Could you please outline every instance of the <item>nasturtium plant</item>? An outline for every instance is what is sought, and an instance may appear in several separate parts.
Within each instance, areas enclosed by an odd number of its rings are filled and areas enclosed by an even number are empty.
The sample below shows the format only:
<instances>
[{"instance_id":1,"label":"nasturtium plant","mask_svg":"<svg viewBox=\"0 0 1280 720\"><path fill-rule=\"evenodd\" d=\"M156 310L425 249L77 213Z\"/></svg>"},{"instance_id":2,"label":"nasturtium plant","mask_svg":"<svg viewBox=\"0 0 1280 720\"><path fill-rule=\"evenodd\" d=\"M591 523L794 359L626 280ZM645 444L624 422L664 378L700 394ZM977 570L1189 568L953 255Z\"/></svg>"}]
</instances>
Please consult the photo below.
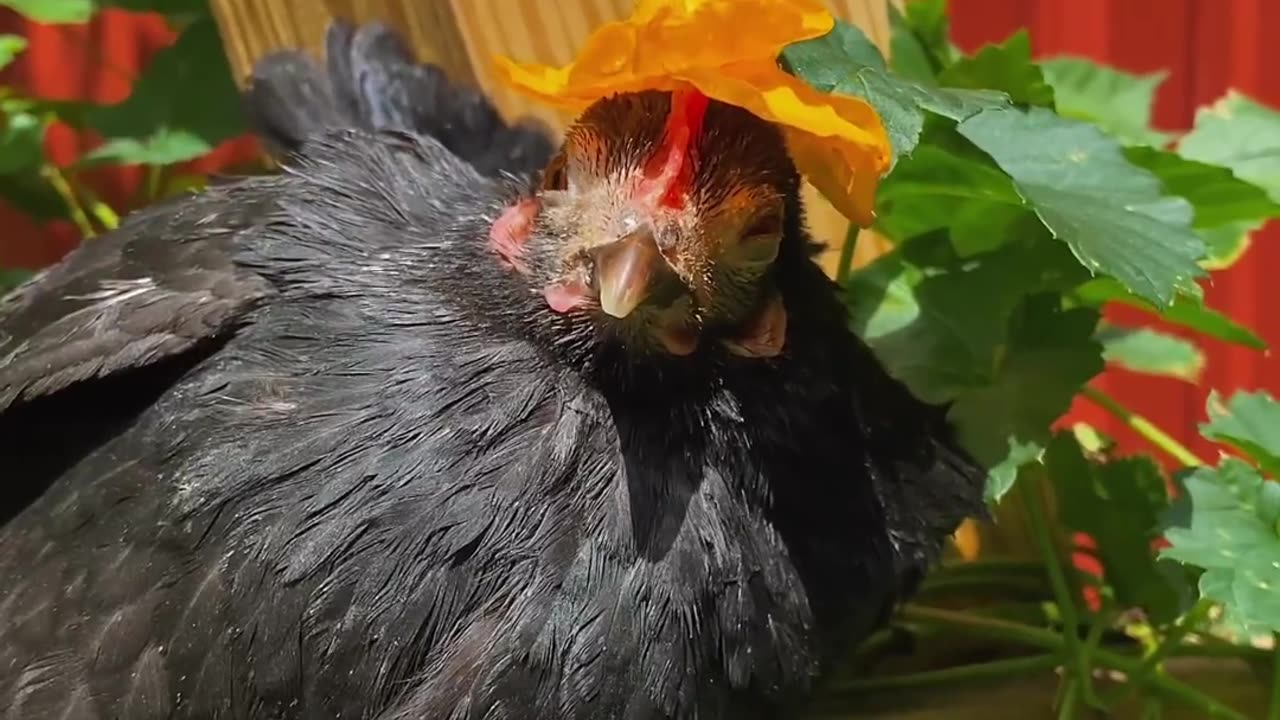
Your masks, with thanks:
<instances>
[{"instance_id":1,"label":"nasturtium plant","mask_svg":"<svg viewBox=\"0 0 1280 720\"><path fill-rule=\"evenodd\" d=\"M1025 528L1024 546L1038 548L1035 583L1016 562L983 560L945 566L925 585L926 598L905 614L910 628L928 627L931 647L949 627L970 638L989 630L1003 640L1046 627L1059 634L1037 635L1030 645L1053 650L1064 674L1059 717L1074 717L1081 707L1116 710L1128 693L1105 696L1095 688L1095 669L1120 670L1147 698L1144 717L1158 717L1163 701L1187 702L1200 717L1247 717L1200 691L1165 687L1161 667L1172 656L1198 652L1188 637L1211 635L1248 657L1250 633L1280 631L1280 490L1272 478L1280 468L1280 409L1263 394L1239 393L1226 402L1212 397L1204 435L1247 457L1208 464L1146 419L1089 384L1107 366L1179 382L1198 382L1207 360L1197 341L1202 335L1260 351L1267 346L1257 333L1206 305L1201 284L1248 252L1250 234L1280 214L1280 113L1234 93L1199 114L1194 129L1183 135L1151 127L1152 105L1164 74L1135 75L1073 57L1035 61L1025 32L967 55L950 44L943 0L918 0L893 13L892 64L859 29L840 23L829 35L787 47L781 64L825 92L858 95L878 109L895 149L895 163L878 191L874 229L889 242L888 252L857 268L841 268L853 329L866 339L892 373L923 398L945 405L965 447L990 468L987 495L1003 528ZM1057 420L1080 398L1112 414L1150 440L1162 461L1185 465L1176 484L1154 457L1122 457L1096 433L1053 432ZM929 593L955 587L993 592L992 606L969 614L927 607ZM1137 308L1177 330L1102 321L1109 303ZM1074 537L1086 537L1097 575L1077 570L1066 550ZM1008 593L1015 590L1043 603L1044 612L1010 609ZM1016 662L993 661L951 671L998 674ZM1134 656L1107 645L1109 632L1128 638L1141 650ZM934 680L928 674L892 678L893 687L912 688Z\"/></svg>"}]
</instances>

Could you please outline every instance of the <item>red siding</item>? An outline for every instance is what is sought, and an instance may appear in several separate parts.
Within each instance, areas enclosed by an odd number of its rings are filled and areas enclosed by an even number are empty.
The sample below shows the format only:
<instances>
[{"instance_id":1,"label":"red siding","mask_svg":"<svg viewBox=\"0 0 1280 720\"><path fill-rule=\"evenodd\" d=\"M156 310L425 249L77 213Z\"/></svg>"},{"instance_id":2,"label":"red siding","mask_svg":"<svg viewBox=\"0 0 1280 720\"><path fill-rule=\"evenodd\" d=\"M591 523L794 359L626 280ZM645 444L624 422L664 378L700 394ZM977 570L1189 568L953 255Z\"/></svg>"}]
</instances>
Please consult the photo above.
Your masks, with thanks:
<instances>
[{"instance_id":1,"label":"red siding","mask_svg":"<svg viewBox=\"0 0 1280 720\"><path fill-rule=\"evenodd\" d=\"M1216 100L1229 86L1280 107L1280 74L1266 71L1280 66L1280 44L1264 42L1265 29L1280 30L1280 4L1270 0L1235 0L1213 3L1202 0L952 0L955 40L966 49L1002 38L1021 27L1029 27L1038 55L1076 54L1108 62L1133 71L1169 70L1172 75L1159 94L1155 117L1162 128L1189 128L1196 106ZM87 28L38 26L0 11L0 32L22 33L32 41L28 52L3 79L41 96L115 101L125 96L130 80L154 52L172 38L160 19L108 11ZM1201 388L1174 381L1110 373L1098 384L1170 429L1175 435L1207 457L1211 446L1198 440L1194 428L1201 416L1208 387L1224 390L1265 387L1280 396L1280 363L1273 356L1205 341L1210 360ZM1280 237L1274 227L1256 238L1252 250L1238 266L1220 275L1208 294L1211 304L1252 327L1273 345L1280 345L1280 293L1270 292L1264 274L1280 265ZM0 265L35 267L57 259L75 243L74 231L62 224L38 229L17 214L0 206ZM128 205L141 180L137 169L112 169L95 174L92 186L116 206ZM71 162L92 140L61 128L49 138L50 152L60 164ZM251 157L253 143L243 139L226 145L197 167L208 170ZM1072 416L1089 419L1120 438L1126 447L1140 447L1135 438L1083 402ZM1136 315L1117 313L1118 319L1134 319Z\"/></svg>"},{"instance_id":2,"label":"red siding","mask_svg":"<svg viewBox=\"0 0 1280 720\"><path fill-rule=\"evenodd\" d=\"M6 9L0 9L0 33L23 35L29 41L28 50L0 75L0 84L11 85L38 97L66 100L90 100L101 103L118 102L127 96L132 82L151 55L174 40L162 17L109 10L100 13L89 26L49 25L30 23ZM54 261L76 245L79 237L70 223L59 222L43 227L35 226L27 217L0 204L0 267L39 267ZM104 200L116 208L132 208L143 177L140 168L108 168L88 173L87 184ZM46 140L47 153L60 166L69 165L94 145L94 138L62 126L54 126ZM253 158L254 141L243 139L224 144L211 155L192 164L191 168L205 171Z\"/></svg>"}]
</instances>

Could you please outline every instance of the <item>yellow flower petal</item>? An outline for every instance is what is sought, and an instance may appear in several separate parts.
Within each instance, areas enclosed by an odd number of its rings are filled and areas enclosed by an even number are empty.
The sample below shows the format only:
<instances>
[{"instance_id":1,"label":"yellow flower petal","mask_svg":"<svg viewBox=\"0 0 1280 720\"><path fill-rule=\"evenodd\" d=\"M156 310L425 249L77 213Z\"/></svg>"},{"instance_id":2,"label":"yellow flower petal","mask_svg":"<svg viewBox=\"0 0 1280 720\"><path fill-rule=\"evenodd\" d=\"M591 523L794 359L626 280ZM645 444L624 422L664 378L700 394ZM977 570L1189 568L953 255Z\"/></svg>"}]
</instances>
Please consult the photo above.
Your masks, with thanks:
<instances>
[{"instance_id":1,"label":"yellow flower petal","mask_svg":"<svg viewBox=\"0 0 1280 720\"><path fill-rule=\"evenodd\" d=\"M605 24L592 33L573 64L560 68L497 59L498 73L515 88L549 104L580 111L601 98L624 92L677 89L687 82L714 99L741 107L784 128L796 166L849 218L864 225L873 218L874 192L880 176L888 167L891 152L887 136L874 109L860 99L822 93L777 67L777 57L788 44L825 35L835 22L818 0L639 0L631 19Z\"/></svg>"}]
</instances>

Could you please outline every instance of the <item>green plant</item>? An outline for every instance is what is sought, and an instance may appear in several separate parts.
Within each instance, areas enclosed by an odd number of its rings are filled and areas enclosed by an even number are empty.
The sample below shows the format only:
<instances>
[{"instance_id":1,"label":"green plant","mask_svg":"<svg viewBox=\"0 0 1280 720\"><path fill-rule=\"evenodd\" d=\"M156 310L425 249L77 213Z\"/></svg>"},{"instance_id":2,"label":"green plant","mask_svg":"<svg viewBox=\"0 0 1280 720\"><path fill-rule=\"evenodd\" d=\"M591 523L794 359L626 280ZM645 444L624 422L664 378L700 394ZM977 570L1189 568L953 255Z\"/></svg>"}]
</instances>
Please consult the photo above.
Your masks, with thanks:
<instances>
[{"instance_id":1,"label":"green plant","mask_svg":"<svg viewBox=\"0 0 1280 720\"><path fill-rule=\"evenodd\" d=\"M85 239L116 225L121 208L112 208L95 196L83 180L84 170L105 165L141 165L147 168L147 181L137 204L147 203L171 192L201 187L203 178L176 173L181 163L203 156L221 142L245 132L239 98L207 0L0 0L1 4L42 22L71 23L86 22L100 7L113 6L137 12L161 12L178 34L176 42L152 59L123 102L106 106L29 97L10 87L0 87L0 200L38 221L70 220ZM44 153L44 139L49 127L58 121L98 134L104 143L68 167L57 166ZM0 35L0 70L24 52L27 43L21 36ZM28 275L25 270L0 270L0 292Z\"/></svg>"},{"instance_id":2,"label":"green plant","mask_svg":"<svg viewBox=\"0 0 1280 720\"><path fill-rule=\"evenodd\" d=\"M1243 255L1251 232L1280 214L1280 165L1260 149L1280 144L1280 114L1233 93L1201 112L1192 131L1178 138L1150 129L1150 112L1160 76L1135 76L1073 58L1033 63L1025 32L966 56L948 43L944 0L921 0L894 17L892 68L858 29L842 23L828 36L788 47L783 64L820 89L862 96L879 110L895 150L896 164L879 191L876 229L894 244L891 251L860 270L841 266L853 324L897 376L925 399L946 403L967 447L991 468L987 494L1002 522L1026 527L1039 556L1030 563L987 558L945 565L925 582L922 595L899 615L899 628L929 640L912 673L887 675L875 669L886 639L873 639L844 690L899 692L960 681L1063 669L1056 709L1064 719L1140 696L1145 717L1159 717L1164 703L1186 704L1202 717L1243 718L1245 714L1166 673L1168 658L1199 653L1258 660L1280 627L1280 485L1266 478L1280 470L1280 405L1264 394L1238 394L1225 403L1212 399L1203 433L1244 455L1208 465L1140 415L1086 384L1109 363L1138 372L1194 381L1205 360L1196 343L1146 327L1122 327L1101 322L1103 304L1123 303L1198 333L1257 349L1265 346L1255 334L1205 305L1199 281ZM1177 493L1151 457L1117 457L1092 427L1054 433L1051 427L1079 394L1114 414L1187 470L1176 474ZM1080 572L1070 560L1074 532L1092 536L1101 577ZM995 657L978 663L936 656L958 638L965 638L964 658ZM1280 718L1280 690L1275 690L1269 717Z\"/></svg>"}]
</instances>

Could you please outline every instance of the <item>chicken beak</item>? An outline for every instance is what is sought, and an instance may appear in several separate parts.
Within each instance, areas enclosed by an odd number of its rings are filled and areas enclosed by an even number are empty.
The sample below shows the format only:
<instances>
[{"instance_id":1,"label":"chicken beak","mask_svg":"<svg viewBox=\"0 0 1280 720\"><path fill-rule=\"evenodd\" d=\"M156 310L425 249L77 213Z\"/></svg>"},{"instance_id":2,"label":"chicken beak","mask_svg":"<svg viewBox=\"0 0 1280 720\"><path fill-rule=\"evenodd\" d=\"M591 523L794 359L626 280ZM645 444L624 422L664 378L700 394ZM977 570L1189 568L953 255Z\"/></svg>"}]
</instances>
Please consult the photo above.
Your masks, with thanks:
<instances>
[{"instance_id":1,"label":"chicken beak","mask_svg":"<svg viewBox=\"0 0 1280 720\"><path fill-rule=\"evenodd\" d=\"M637 231L615 242L602 246L594 252L596 282L598 287L600 308L607 314L616 318L625 318L649 297L661 277L671 272L655 243L651 229L645 224Z\"/></svg>"}]
</instances>

